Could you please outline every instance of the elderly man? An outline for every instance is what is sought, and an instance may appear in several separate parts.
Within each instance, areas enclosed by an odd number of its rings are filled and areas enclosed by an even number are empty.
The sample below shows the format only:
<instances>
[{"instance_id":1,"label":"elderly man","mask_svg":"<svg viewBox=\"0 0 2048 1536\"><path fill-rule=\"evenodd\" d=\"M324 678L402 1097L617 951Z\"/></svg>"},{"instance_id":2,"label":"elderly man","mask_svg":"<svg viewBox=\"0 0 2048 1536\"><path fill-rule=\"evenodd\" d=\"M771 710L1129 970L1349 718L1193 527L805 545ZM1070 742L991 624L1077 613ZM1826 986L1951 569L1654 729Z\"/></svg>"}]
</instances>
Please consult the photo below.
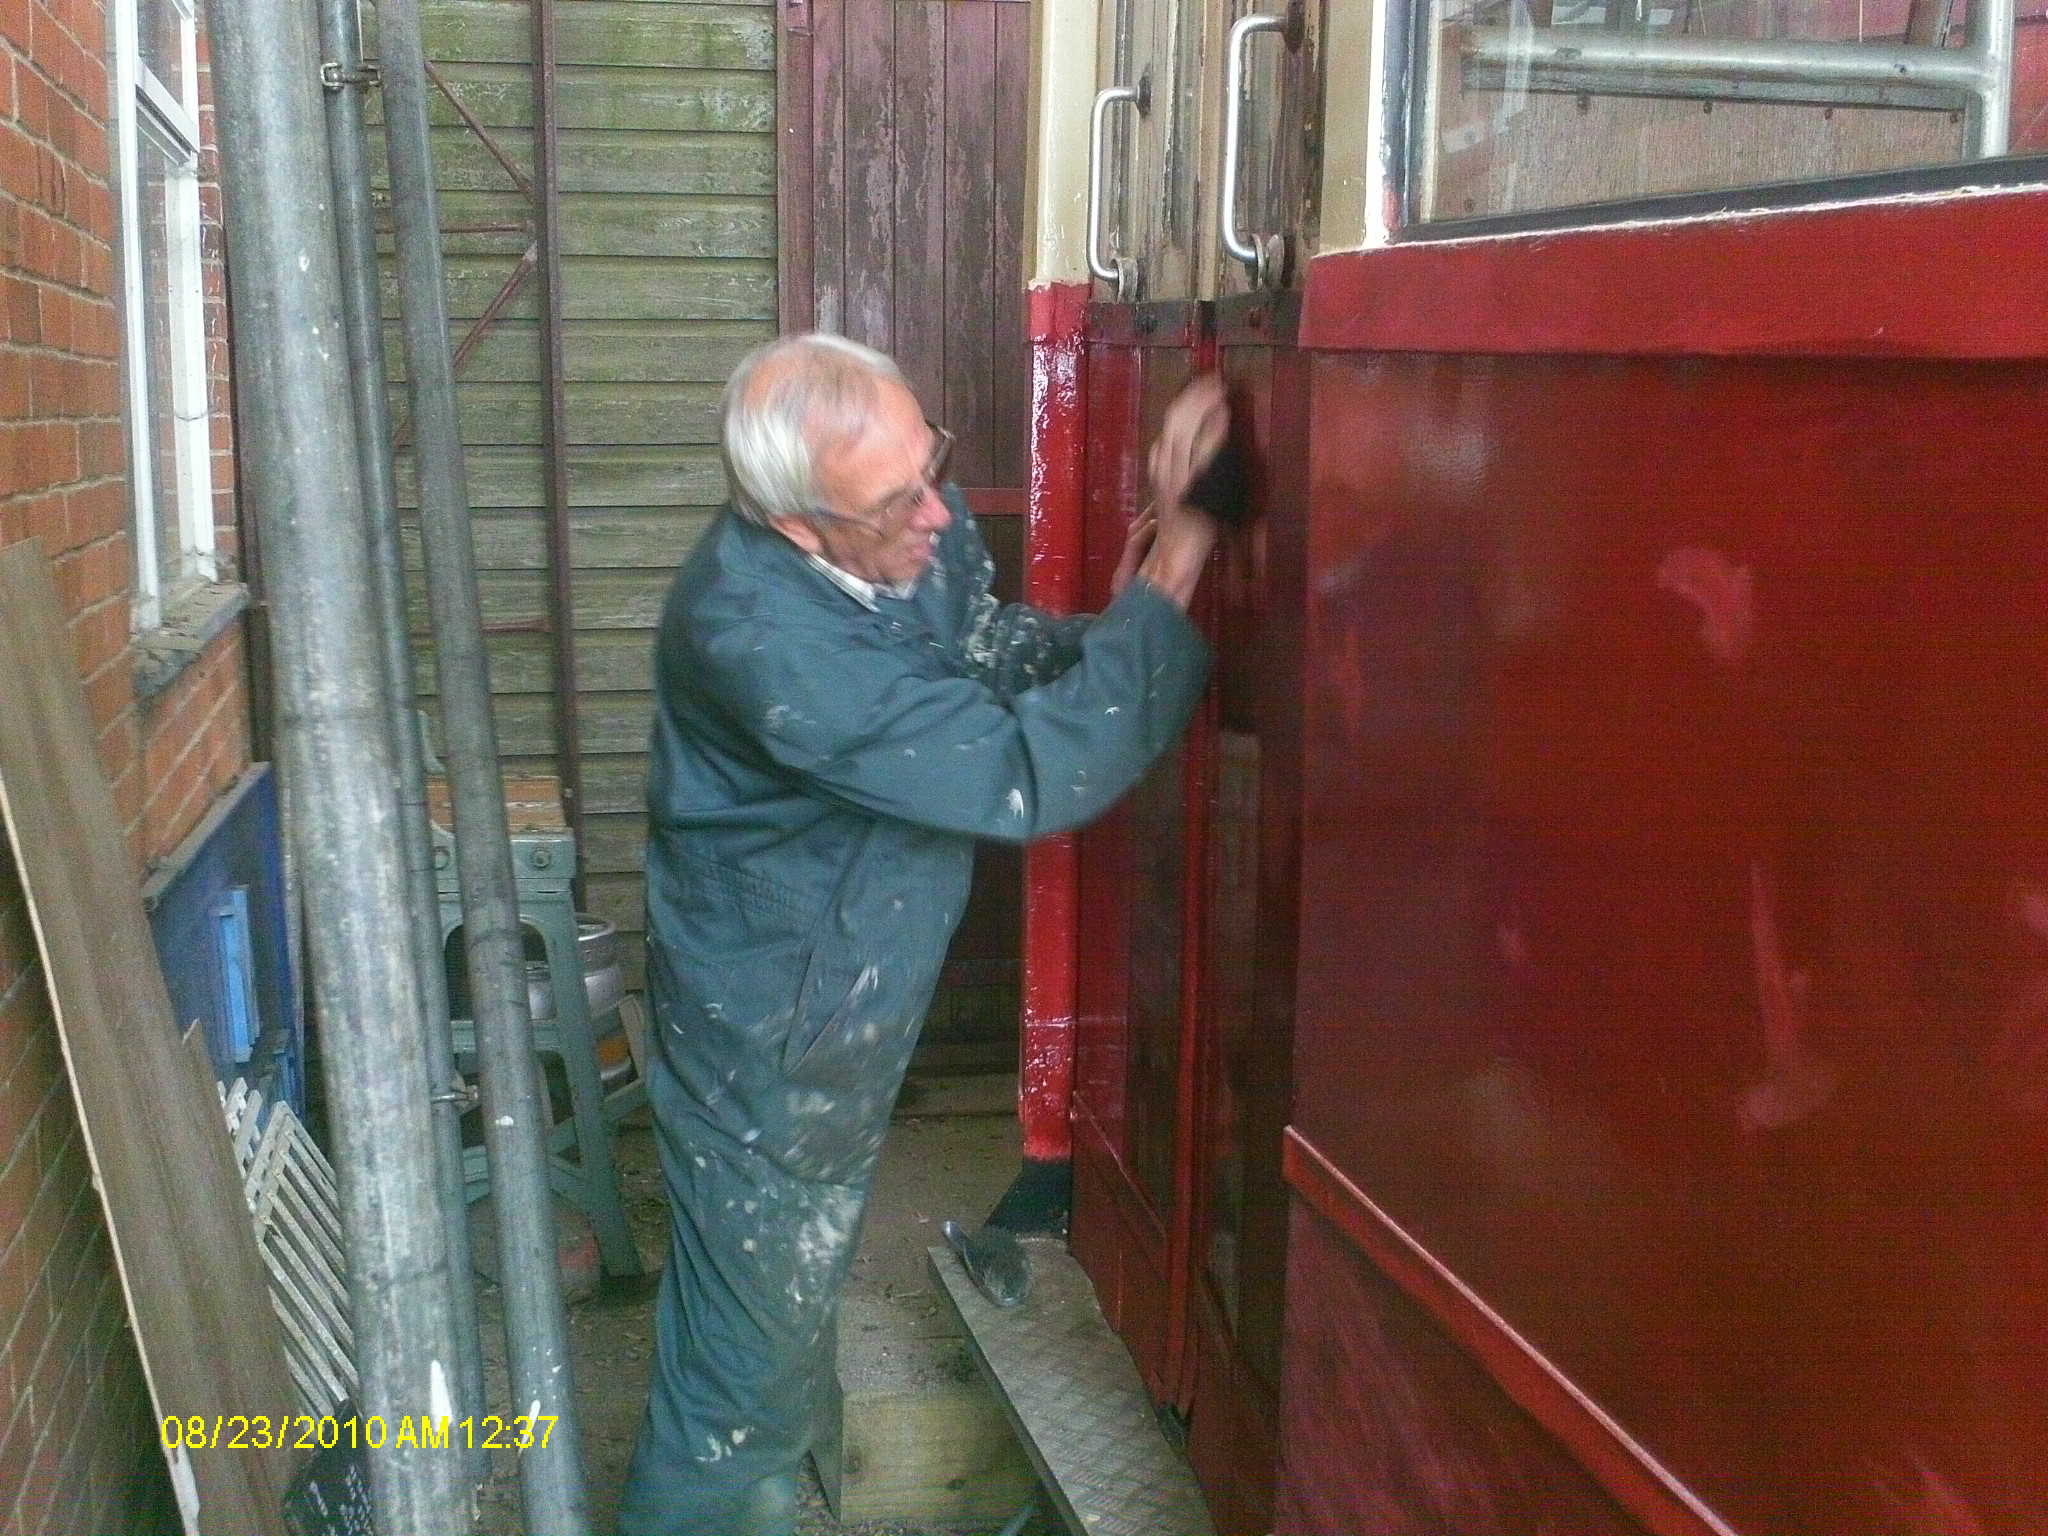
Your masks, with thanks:
<instances>
[{"instance_id":1,"label":"elderly man","mask_svg":"<svg viewBox=\"0 0 2048 1536\"><path fill-rule=\"evenodd\" d=\"M1159 518L1137 518L1109 608L1099 617L1056 618L991 597L992 561L945 471L950 435L931 425L888 358L836 337L813 334L773 342L743 361L727 388L721 437L732 498L677 577L658 633L648 856L649 984L659 1039L649 1081L672 1212L672 1244L658 1308L656 1373L620 1516L628 1536L784 1536L794 1528L798 1470L830 1378L837 1306L886 1125L968 887L976 839L1018 842L1076 827L1106 811L1185 727L1204 684L1208 653L1184 612L1217 532L1181 495L1225 435L1221 389L1201 380L1172 407L1151 461Z\"/></svg>"}]
</instances>

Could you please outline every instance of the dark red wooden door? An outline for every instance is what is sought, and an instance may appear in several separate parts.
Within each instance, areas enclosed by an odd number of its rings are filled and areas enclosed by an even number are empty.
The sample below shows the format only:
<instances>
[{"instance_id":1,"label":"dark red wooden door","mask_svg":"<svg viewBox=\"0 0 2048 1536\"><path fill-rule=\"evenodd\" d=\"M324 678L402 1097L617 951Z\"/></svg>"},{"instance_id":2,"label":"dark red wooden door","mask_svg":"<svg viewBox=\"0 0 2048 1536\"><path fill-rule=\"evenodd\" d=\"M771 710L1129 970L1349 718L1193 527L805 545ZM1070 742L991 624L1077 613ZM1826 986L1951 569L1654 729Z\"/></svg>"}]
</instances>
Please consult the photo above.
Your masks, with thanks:
<instances>
[{"instance_id":1,"label":"dark red wooden door","mask_svg":"<svg viewBox=\"0 0 2048 1536\"><path fill-rule=\"evenodd\" d=\"M1194 1365L1186 1390L1191 1416L1190 1456L1223 1536L1261 1536L1271 1525L1288 1233L1281 1149L1290 1103L1299 864L1301 628L1307 517L1307 367L1292 341L1297 306L1289 296L1220 300L1213 313L1214 355L1230 391L1249 465L1255 518L1224 537L1211 571L1207 613L1215 640L1215 697L1202 910L1204 1005L1199 1012L1197 1107L1190 1150L1193 1177L1184 1310Z\"/></svg>"},{"instance_id":2,"label":"dark red wooden door","mask_svg":"<svg viewBox=\"0 0 2048 1536\"><path fill-rule=\"evenodd\" d=\"M1113 814L1080 834L1079 957L1074 1126L1073 1250L1093 1278L1103 1307L1133 1352L1154 1395L1166 1402L1178 1397L1185 1339L1174 1276L1185 1270L1192 1178L1187 1160L1201 942L1187 924L1189 894L1199 889L1209 733L1198 724L1185 743L1165 754ZM1144 456L1168 401L1191 376L1204 341L1198 305L1093 305L1088 321L1084 603L1095 610L1105 605L1130 518L1146 499Z\"/></svg>"},{"instance_id":3,"label":"dark red wooden door","mask_svg":"<svg viewBox=\"0 0 2048 1536\"><path fill-rule=\"evenodd\" d=\"M1216 647L1212 690L1183 742L1162 758L1112 817L1081 834L1079 1032L1074 1102L1074 1247L1157 1399L1189 1413L1191 1458L1224 1536L1255 1536L1270 1526L1287 1241L1281 1145L1289 1107L1299 827L1301 623L1306 520L1307 366L1292 346L1293 299L1270 295L1203 304L1096 305L1088 323L1087 602L1103 604L1131 512L1145 502L1144 456L1167 403L1195 371L1219 366L1229 383L1250 463L1254 518L1223 539L1193 610Z\"/></svg>"},{"instance_id":4,"label":"dark red wooden door","mask_svg":"<svg viewBox=\"0 0 2048 1536\"><path fill-rule=\"evenodd\" d=\"M1031 14L1025 0L784 0L779 53L779 305L782 329L835 331L893 355L931 418L956 433L953 477L963 486L998 564L998 595L1014 600L1020 578L1029 385L1022 265ZM928 1047L954 1050L971 1061L1015 1039L1021 956L1021 861L1016 849L985 847L926 1031Z\"/></svg>"},{"instance_id":5,"label":"dark red wooden door","mask_svg":"<svg viewBox=\"0 0 2048 1536\"><path fill-rule=\"evenodd\" d=\"M780 313L783 330L832 330L887 352L898 361L929 414L957 434L953 473L963 487L1023 487L1029 386L1022 267L1031 13L1025 0L784 0L780 65Z\"/></svg>"}]
</instances>

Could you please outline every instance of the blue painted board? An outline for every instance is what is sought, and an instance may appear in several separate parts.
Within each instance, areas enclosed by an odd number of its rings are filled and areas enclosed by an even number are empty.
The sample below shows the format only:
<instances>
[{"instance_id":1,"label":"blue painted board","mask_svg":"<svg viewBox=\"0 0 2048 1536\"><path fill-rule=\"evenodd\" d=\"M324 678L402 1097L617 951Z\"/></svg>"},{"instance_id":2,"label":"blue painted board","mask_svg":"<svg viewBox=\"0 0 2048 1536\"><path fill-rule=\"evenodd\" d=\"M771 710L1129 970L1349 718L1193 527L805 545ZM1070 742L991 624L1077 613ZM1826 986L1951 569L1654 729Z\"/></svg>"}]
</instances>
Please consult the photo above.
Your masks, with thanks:
<instances>
[{"instance_id":1,"label":"blue painted board","mask_svg":"<svg viewBox=\"0 0 2048 1536\"><path fill-rule=\"evenodd\" d=\"M276 777L267 763L254 764L144 887L144 901L172 1005L182 1027L198 1022L218 1077L223 1081L245 1076L270 1099L288 1102L304 1116L304 1043L286 915Z\"/></svg>"}]
</instances>

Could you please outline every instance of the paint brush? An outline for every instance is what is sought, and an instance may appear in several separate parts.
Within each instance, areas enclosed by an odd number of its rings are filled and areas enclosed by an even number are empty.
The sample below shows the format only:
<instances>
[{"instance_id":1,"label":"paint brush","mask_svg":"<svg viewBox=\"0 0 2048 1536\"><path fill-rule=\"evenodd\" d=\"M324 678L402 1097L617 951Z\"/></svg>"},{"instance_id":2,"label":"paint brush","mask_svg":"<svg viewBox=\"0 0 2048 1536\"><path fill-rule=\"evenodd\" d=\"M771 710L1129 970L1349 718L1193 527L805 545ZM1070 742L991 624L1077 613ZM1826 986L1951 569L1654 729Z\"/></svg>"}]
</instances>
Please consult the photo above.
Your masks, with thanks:
<instances>
[{"instance_id":1,"label":"paint brush","mask_svg":"<svg viewBox=\"0 0 2048 1536\"><path fill-rule=\"evenodd\" d=\"M1189 484L1183 498L1185 502L1206 512L1225 528L1237 529L1252 521L1253 517L1248 470L1249 445L1243 441L1243 423L1238 412L1232 408L1230 428L1222 444L1204 468Z\"/></svg>"}]
</instances>

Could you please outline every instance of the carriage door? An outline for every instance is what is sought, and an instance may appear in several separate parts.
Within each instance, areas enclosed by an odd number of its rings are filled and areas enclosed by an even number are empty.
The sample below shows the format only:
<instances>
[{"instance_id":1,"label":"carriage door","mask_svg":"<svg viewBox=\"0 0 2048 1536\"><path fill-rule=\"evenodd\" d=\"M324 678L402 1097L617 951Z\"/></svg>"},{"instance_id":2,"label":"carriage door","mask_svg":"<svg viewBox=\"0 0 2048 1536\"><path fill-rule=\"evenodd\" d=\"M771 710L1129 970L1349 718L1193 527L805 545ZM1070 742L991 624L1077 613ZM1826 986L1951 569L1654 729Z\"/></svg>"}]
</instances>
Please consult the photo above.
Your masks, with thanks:
<instances>
[{"instance_id":1,"label":"carriage door","mask_svg":"<svg viewBox=\"0 0 2048 1536\"><path fill-rule=\"evenodd\" d=\"M1185 1361L1172 1277L1183 1271L1190 1240L1188 1140L1194 1084L1193 1011L1200 999L1198 949L1186 941L1189 904L1202 863L1199 821L1206 808L1200 729L1162 758L1116 812L1081 835L1079 984L1074 1105L1073 1246L1157 1399L1174 1400ZM1190 0L1107 0L1101 10L1091 164L1090 268L1095 277L1087 321L1085 601L1100 611L1132 516L1146 504L1145 453L1166 405L1192 374L1205 336L1193 283L1202 230L1197 206L1199 101L1178 85L1186 26L1201 24L1201 7Z\"/></svg>"},{"instance_id":2,"label":"carriage door","mask_svg":"<svg viewBox=\"0 0 2048 1536\"><path fill-rule=\"evenodd\" d=\"M1197 368L1225 367L1244 420L1256 518L1225 541L1196 613L1218 645L1218 681L1184 744L1159 762L1116 814L1081 837L1081 993L1075 1105L1074 1247L1158 1398L1193 1413L1197 1468L1227 1528L1262 1529L1268 1503L1285 1252L1278 1138L1286 1117L1293 939L1296 647L1283 630L1300 605L1270 598L1299 580L1301 373L1292 353L1293 291L1314 232L1313 27L1299 8L1237 27L1243 13L1167 0L1123 0L1105 8L1099 37L1091 265L1096 281L1088 325L1087 600L1103 605L1130 514L1145 504L1144 455L1166 404ZM1245 262L1222 243L1219 192L1235 193L1234 245L1265 253ZM1224 176L1225 131L1234 126L1237 156ZM1241 110L1228 111L1233 77Z\"/></svg>"},{"instance_id":3,"label":"carriage door","mask_svg":"<svg viewBox=\"0 0 2048 1536\"><path fill-rule=\"evenodd\" d=\"M1299 283L1314 242L1318 82L1312 21L1301 6L1279 7L1218 9L1207 43L1214 201L1203 246L1213 357L1228 383L1249 474L1253 517L1224 538L1208 582L1206 617L1216 642L1214 701L1205 748L1210 775L1202 913L1205 956L1193 1151L1195 1200L1186 1312L1194 1368L1184 1390L1190 1402L1190 1456L1223 1533L1270 1529L1287 1235L1281 1140L1290 1105L1299 841L1301 597L1305 559L1308 370L1294 343Z\"/></svg>"}]
</instances>

